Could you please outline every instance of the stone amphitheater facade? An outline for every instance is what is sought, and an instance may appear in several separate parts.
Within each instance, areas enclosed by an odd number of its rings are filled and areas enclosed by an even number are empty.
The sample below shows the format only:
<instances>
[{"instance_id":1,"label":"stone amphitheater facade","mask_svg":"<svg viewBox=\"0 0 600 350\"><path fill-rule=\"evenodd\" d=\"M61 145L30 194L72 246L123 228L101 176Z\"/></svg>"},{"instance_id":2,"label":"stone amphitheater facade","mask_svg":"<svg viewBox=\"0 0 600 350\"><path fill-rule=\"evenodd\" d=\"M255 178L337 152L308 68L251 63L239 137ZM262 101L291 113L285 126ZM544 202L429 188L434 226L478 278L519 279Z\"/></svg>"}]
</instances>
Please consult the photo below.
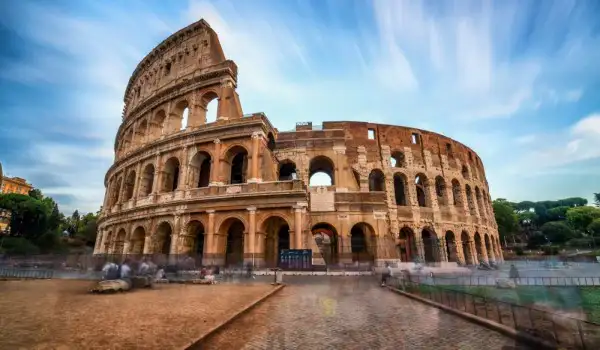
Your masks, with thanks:
<instances>
[{"instance_id":1,"label":"stone amphitheater facade","mask_svg":"<svg viewBox=\"0 0 600 350\"><path fill-rule=\"evenodd\" d=\"M279 132L263 113L243 114L237 91L237 65L225 57L217 35L203 19L169 36L141 61L131 77L125 92L123 118L115 139L115 161L105 175L106 193L100 218L94 254L162 254L166 256L192 256L206 265L228 265L251 261L257 266L275 266L281 249L313 249L313 261L324 261L330 264L342 263L396 261L457 262L476 265L479 261L503 260L483 164L478 155L465 145L439 134L414 128L361 122L325 122L320 126L298 122L294 131ZM207 104L213 100L218 102L216 120L207 120ZM319 173L332 183L312 186L313 175Z\"/></svg>"}]
</instances>

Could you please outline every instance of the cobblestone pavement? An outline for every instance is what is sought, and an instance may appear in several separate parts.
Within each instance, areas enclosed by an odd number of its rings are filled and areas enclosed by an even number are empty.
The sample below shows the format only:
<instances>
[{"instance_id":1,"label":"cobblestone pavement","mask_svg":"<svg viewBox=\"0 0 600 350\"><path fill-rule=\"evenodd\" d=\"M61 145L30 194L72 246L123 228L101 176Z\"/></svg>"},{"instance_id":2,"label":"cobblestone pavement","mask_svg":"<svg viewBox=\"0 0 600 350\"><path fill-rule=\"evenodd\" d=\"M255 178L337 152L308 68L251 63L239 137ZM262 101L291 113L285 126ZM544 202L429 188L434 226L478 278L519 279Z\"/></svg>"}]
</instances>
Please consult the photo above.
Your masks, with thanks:
<instances>
[{"instance_id":1,"label":"cobblestone pavement","mask_svg":"<svg viewBox=\"0 0 600 350\"><path fill-rule=\"evenodd\" d=\"M296 279L291 277L286 279L287 287L202 344L202 349L407 349L484 349L488 350L503 349L528 349L517 345L515 341L495 332L394 293L378 286L373 278L345 277L317 279L312 276L307 284Z\"/></svg>"}]
</instances>

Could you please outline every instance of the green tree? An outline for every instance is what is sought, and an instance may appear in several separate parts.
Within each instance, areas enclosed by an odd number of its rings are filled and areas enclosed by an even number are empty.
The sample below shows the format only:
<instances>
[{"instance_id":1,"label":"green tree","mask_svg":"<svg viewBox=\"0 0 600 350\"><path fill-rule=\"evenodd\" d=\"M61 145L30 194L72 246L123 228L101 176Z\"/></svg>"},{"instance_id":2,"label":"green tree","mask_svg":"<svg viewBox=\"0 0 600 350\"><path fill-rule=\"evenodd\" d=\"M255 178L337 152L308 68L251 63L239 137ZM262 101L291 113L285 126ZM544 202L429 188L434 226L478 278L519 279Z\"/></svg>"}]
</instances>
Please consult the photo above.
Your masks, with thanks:
<instances>
[{"instance_id":1,"label":"green tree","mask_svg":"<svg viewBox=\"0 0 600 350\"><path fill-rule=\"evenodd\" d=\"M585 232L588 226L596 219L600 218L600 208L597 208L589 206L573 207L567 211L566 216L567 221L571 226L573 228L582 232Z\"/></svg>"},{"instance_id":2,"label":"green tree","mask_svg":"<svg viewBox=\"0 0 600 350\"><path fill-rule=\"evenodd\" d=\"M34 188L30 190L28 194L29 194L29 196L33 198L38 200L42 200L44 198L42 193L41 190Z\"/></svg>"},{"instance_id":3,"label":"green tree","mask_svg":"<svg viewBox=\"0 0 600 350\"><path fill-rule=\"evenodd\" d=\"M562 244L571 239L576 238L576 234L574 230L568 225L563 221L546 222L540 229L541 233L553 244Z\"/></svg>"},{"instance_id":4,"label":"green tree","mask_svg":"<svg viewBox=\"0 0 600 350\"><path fill-rule=\"evenodd\" d=\"M498 225L498 229L500 236L502 240L506 237L510 237L518 232L518 218L511 203L503 199L497 199L493 201L493 208L495 216L496 221Z\"/></svg>"},{"instance_id":5,"label":"green tree","mask_svg":"<svg viewBox=\"0 0 600 350\"><path fill-rule=\"evenodd\" d=\"M594 202L596 207L600 207L600 193L594 193Z\"/></svg>"},{"instance_id":6,"label":"green tree","mask_svg":"<svg viewBox=\"0 0 600 350\"><path fill-rule=\"evenodd\" d=\"M46 232L48 228L48 218L46 208L42 202L32 197L25 195L11 193L9 194L0 195L0 208L6 209L11 211L11 219L10 223L11 235L18 236L31 240L35 239Z\"/></svg>"},{"instance_id":7,"label":"green tree","mask_svg":"<svg viewBox=\"0 0 600 350\"><path fill-rule=\"evenodd\" d=\"M595 237L600 237L600 219L595 219L588 225L587 230L587 232L591 234Z\"/></svg>"}]
</instances>

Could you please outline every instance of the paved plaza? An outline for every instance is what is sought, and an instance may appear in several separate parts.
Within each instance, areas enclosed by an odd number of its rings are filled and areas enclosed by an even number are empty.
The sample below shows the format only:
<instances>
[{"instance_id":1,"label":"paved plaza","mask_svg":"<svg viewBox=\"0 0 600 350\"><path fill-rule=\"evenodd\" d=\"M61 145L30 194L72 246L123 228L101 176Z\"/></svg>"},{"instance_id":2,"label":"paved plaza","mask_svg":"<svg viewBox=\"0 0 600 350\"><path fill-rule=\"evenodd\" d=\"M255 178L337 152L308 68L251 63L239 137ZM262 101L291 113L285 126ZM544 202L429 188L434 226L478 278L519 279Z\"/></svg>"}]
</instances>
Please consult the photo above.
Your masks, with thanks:
<instances>
[{"instance_id":1,"label":"paved plaza","mask_svg":"<svg viewBox=\"0 0 600 350\"><path fill-rule=\"evenodd\" d=\"M202 349L453 349L514 349L515 341L498 333L399 295L379 286L372 277L286 277L286 288L234 322L228 327L203 344Z\"/></svg>"}]
</instances>

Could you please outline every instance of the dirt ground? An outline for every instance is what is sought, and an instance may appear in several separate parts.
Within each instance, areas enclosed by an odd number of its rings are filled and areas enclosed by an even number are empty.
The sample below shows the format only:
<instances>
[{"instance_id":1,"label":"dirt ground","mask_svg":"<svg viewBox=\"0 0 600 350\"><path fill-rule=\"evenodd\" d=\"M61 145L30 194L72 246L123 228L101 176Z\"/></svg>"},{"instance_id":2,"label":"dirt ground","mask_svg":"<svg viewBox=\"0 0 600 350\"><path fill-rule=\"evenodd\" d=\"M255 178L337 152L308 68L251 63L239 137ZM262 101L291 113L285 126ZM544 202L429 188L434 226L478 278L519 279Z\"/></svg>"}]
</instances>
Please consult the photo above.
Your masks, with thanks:
<instances>
[{"instance_id":1,"label":"dirt ground","mask_svg":"<svg viewBox=\"0 0 600 350\"><path fill-rule=\"evenodd\" d=\"M158 285L153 289L139 289L127 293L107 295L94 295L86 293L93 283L88 281L50 280L32 281L0 281L0 349L177 349L182 348L205 332L272 289L271 285Z\"/></svg>"}]
</instances>

